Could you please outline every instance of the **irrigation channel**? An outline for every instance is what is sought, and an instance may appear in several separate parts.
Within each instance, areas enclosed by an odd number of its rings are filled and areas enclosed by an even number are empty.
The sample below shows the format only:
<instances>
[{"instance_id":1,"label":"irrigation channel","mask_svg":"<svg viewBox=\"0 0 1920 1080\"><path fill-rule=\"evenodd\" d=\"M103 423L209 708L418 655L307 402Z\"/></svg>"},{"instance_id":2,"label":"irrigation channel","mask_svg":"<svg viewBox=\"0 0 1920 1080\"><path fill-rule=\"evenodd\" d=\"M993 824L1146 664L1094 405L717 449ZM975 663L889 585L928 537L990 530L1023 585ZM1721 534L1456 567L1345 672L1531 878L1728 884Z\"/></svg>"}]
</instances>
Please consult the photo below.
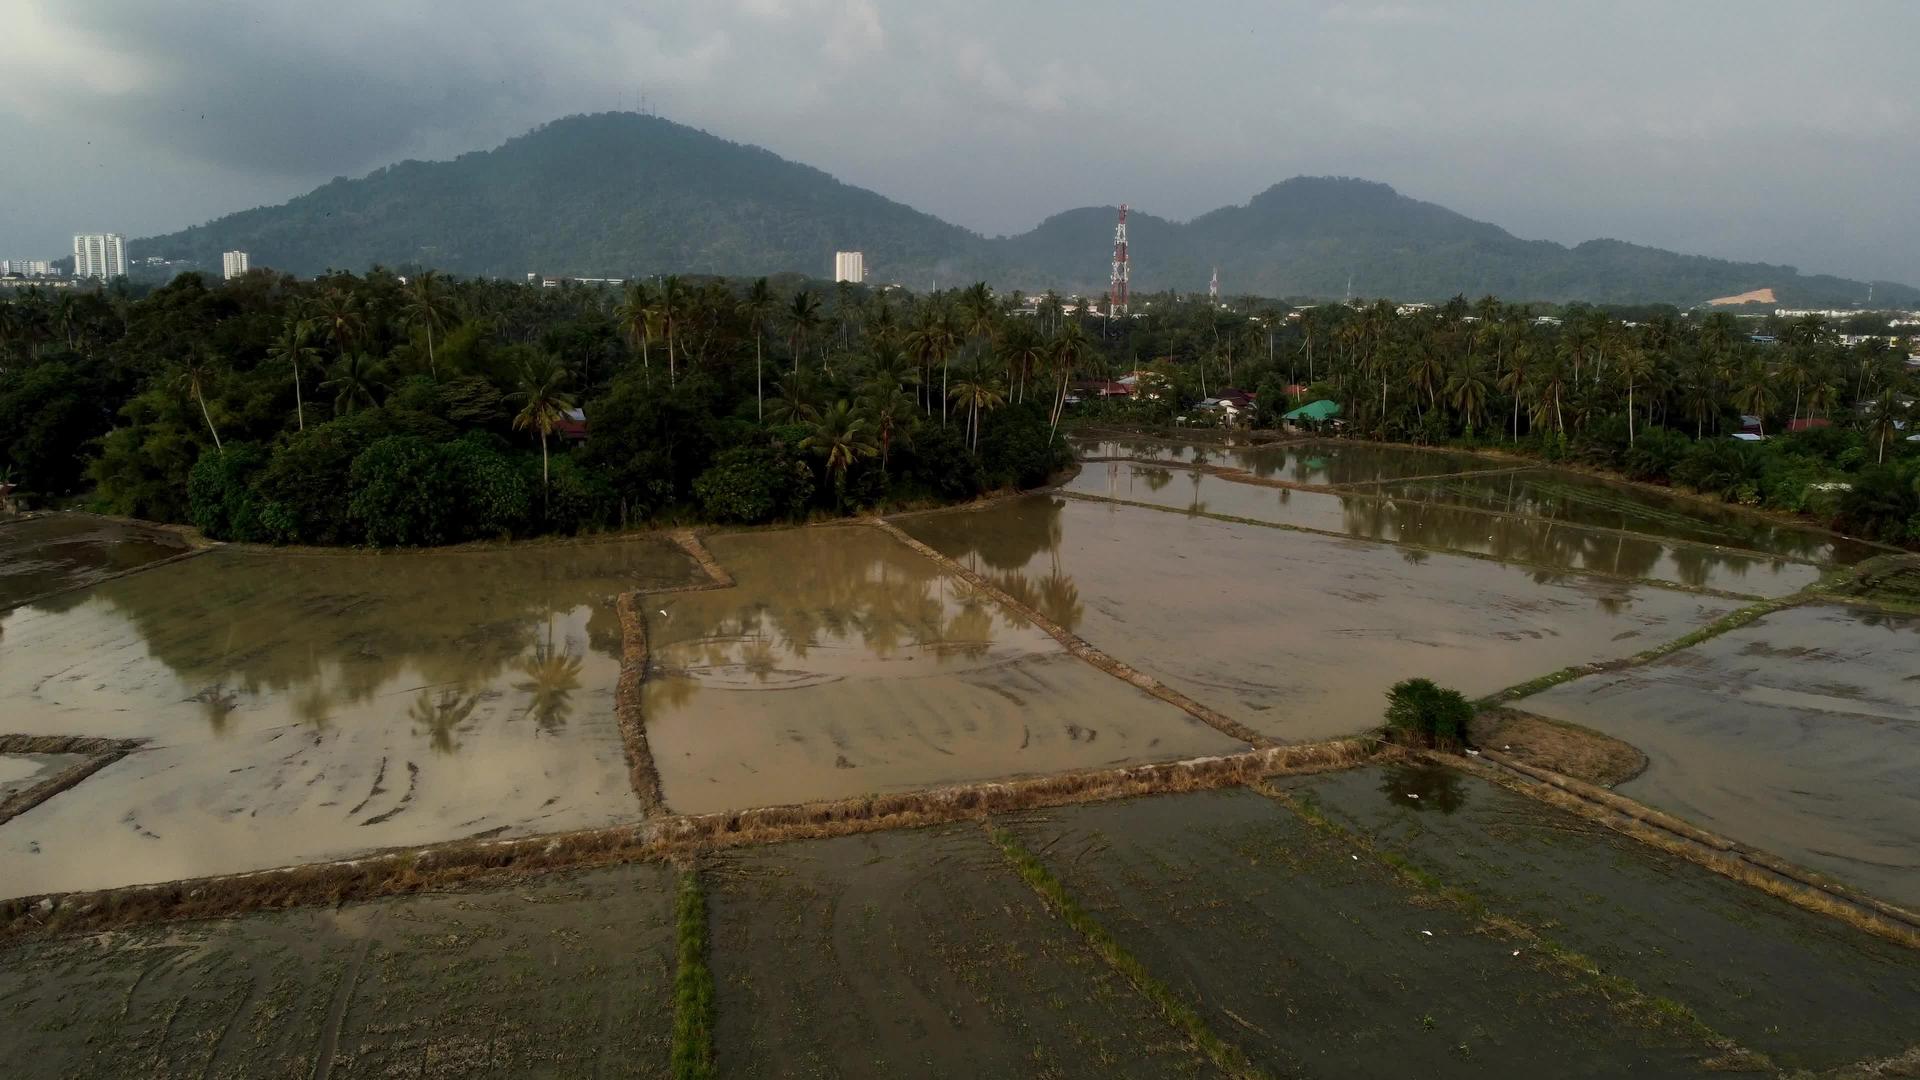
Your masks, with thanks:
<instances>
[{"instance_id":1,"label":"irrigation channel","mask_svg":"<svg viewBox=\"0 0 1920 1080\"><path fill-rule=\"evenodd\" d=\"M689 1075L1358 1075L1653 1074L1902 1075L1920 1062L1920 741L1920 614L1889 590L1910 560L1869 544L1659 492L1497 459L1337 442L1233 448L1118 438L1083 444L1084 467L1059 488L950 510L785 529L663 533L423 552L278 551L206 544L140 524L60 514L0 525L0 1011L0 1044L28 1075L618 1073ZM1390 683L1426 675L1481 700L1473 755L1405 751L1373 736Z\"/></svg>"}]
</instances>

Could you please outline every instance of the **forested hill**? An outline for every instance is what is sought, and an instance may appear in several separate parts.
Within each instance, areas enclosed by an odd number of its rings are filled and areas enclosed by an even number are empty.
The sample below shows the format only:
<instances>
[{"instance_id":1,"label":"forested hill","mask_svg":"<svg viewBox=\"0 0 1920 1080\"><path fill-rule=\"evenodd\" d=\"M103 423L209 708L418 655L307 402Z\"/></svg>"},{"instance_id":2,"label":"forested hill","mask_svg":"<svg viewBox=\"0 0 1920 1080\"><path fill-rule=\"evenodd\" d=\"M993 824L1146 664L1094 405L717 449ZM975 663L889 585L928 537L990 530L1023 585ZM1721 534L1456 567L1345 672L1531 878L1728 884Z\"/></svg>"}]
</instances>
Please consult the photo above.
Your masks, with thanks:
<instances>
[{"instance_id":1,"label":"forested hill","mask_svg":"<svg viewBox=\"0 0 1920 1080\"><path fill-rule=\"evenodd\" d=\"M1015 237L987 239L810 167L655 117L611 113L563 118L489 151L470 153L449 162L403 162L357 180L339 179L283 205L242 212L175 234L135 242L134 255L190 259L217 269L221 250L246 249L257 264L306 275L334 268L422 265L465 274L611 276L679 272L750 276L791 271L824 277L836 249L863 250L872 278L915 286L984 278L1004 288L1096 292L1104 289L1114 214L1110 207L1070 209ZM1867 283L1798 273L1792 267L1730 262L1600 239L1571 247L1517 238L1504 230L1360 179L1299 177L1276 185L1241 206L1224 207L1182 224L1135 210L1130 219L1135 291L1204 289L1215 266L1227 295L1333 298L1351 294L1413 300L1492 294L1513 300L1696 303L1766 287L1788 306L1836 306L1864 301ZM1873 287L1876 304L1920 304L1920 289L1881 281Z\"/></svg>"}]
</instances>

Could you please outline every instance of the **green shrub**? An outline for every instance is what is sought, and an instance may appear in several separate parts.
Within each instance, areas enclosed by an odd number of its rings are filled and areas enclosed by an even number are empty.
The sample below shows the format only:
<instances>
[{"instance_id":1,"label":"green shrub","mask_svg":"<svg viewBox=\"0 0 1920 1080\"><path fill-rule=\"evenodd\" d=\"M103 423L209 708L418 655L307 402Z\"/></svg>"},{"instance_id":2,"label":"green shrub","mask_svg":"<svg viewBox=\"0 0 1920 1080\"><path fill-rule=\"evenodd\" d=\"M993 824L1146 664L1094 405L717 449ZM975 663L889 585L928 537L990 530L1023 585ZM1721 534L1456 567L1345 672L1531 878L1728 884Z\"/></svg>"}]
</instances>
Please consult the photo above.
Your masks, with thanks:
<instances>
[{"instance_id":1,"label":"green shrub","mask_svg":"<svg viewBox=\"0 0 1920 1080\"><path fill-rule=\"evenodd\" d=\"M1464 741L1468 724L1473 714L1473 707L1459 691L1443 688L1426 678L1412 678L1397 683L1389 690L1386 717L1389 734L1403 741L1442 748L1456 746Z\"/></svg>"},{"instance_id":2,"label":"green shrub","mask_svg":"<svg viewBox=\"0 0 1920 1080\"><path fill-rule=\"evenodd\" d=\"M540 457L531 454L524 457L526 483L532 494L532 505L539 510L546 531L574 534L605 528L617 515L618 497L611 483L603 473L585 466L572 454L554 455L549 462L546 486L542 490Z\"/></svg>"},{"instance_id":3,"label":"green shrub","mask_svg":"<svg viewBox=\"0 0 1920 1080\"><path fill-rule=\"evenodd\" d=\"M508 538L526 530L533 505L533 494L526 479L510 457L500 449L497 441L476 432L444 445L440 450L447 480L456 491L460 510L459 539Z\"/></svg>"},{"instance_id":4,"label":"green shrub","mask_svg":"<svg viewBox=\"0 0 1920 1080\"><path fill-rule=\"evenodd\" d=\"M694 489L705 515L717 521L754 524L803 513L814 492L814 477L807 464L781 449L742 446L723 451L714 464L695 480Z\"/></svg>"},{"instance_id":5,"label":"green shrub","mask_svg":"<svg viewBox=\"0 0 1920 1080\"><path fill-rule=\"evenodd\" d=\"M1755 490L1762 472L1760 454L1752 444L1728 438L1715 438L1696 443L1673 469L1672 476L1675 481L1705 493L1715 494L1728 501L1738 501Z\"/></svg>"},{"instance_id":6,"label":"green shrub","mask_svg":"<svg viewBox=\"0 0 1920 1080\"><path fill-rule=\"evenodd\" d=\"M189 512L192 523L204 534L215 539L230 541L257 541L270 539L270 532L261 519L262 506L253 486L254 479L266 466L268 459L264 450L254 444L234 443L221 450L208 450L201 455L189 474L188 489Z\"/></svg>"},{"instance_id":7,"label":"green shrub","mask_svg":"<svg viewBox=\"0 0 1920 1080\"><path fill-rule=\"evenodd\" d=\"M1629 478L1642 481L1668 481L1674 470L1692 448L1694 442L1684 435L1661 427L1653 427L1640 430L1635 440L1623 453L1620 467Z\"/></svg>"},{"instance_id":8,"label":"green shrub","mask_svg":"<svg viewBox=\"0 0 1920 1080\"><path fill-rule=\"evenodd\" d=\"M375 442L353 459L350 475L351 492L348 514L368 542L377 546L436 545L448 542L456 510L455 492L443 469L445 457L439 445L417 436L390 436Z\"/></svg>"}]
</instances>

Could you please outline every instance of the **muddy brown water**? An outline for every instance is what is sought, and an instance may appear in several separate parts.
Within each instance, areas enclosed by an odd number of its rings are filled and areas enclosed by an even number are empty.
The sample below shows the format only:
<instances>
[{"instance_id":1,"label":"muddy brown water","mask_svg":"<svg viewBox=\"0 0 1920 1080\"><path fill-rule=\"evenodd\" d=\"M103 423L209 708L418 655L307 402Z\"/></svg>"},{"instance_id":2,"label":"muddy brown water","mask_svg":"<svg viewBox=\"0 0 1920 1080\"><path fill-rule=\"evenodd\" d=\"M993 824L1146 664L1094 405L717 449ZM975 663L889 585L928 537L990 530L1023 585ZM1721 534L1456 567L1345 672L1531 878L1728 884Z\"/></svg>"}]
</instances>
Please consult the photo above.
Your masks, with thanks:
<instances>
[{"instance_id":1,"label":"muddy brown water","mask_svg":"<svg viewBox=\"0 0 1920 1080\"><path fill-rule=\"evenodd\" d=\"M1477 696L1574 664L1624 657L1684 634L1734 609L1736 602L1575 575L1557 576L1498 563L1117 505L1039 495L1007 501L979 511L904 518L900 523L912 536L979 570L1011 593L1045 601L1037 606L1099 647L1270 736L1291 741L1346 735L1380 722L1386 688L1403 678L1423 675Z\"/></svg>"},{"instance_id":2,"label":"muddy brown water","mask_svg":"<svg viewBox=\"0 0 1920 1080\"><path fill-rule=\"evenodd\" d=\"M85 585L191 550L184 539L170 531L78 513L61 513L0 524L0 611L40 595Z\"/></svg>"},{"instance_id":3,"label":"muddy brown water","mask_svg":"<svg viewBox=\"0 0 1920 1080\"><path fill-rule=\"evenodd\" d=\"M0 754L0 803L12 795L32 788L86 760L86 755L63 753L31 753L27 754Z\"/></svg>"},{"instance_id":4,"label":"muddy brown water","mask_svg":"<svg viewBox=\"0 0 1920 1080\"><path fill-rule=\"evenodd\" d=\"M1340 495L1248 484L1194 470L1114 462L1087 464L1064 490L1090 496L1159 506L1196 515L1213 514L1353 536L1491 556L1499 559L1762 596L1787 595L1817 581L1817 566L1665 542L1659 539L1582 527L1550 519L1496 515L1479 510L1362 494Z\"/></svg>"},{"instance_id":5,"label":"muddy brown water","mask_svg":"<svg viewBox=\"0 0 1920 1080\"><path fill-rule=\"evenodd\" d=\"M1920 673L1920 617L1882 614L1834 606L1810 605L1786 609L1650 665L1586 677L1517 702L1517 707L1605 732L1639 747L1650 759L1645 773L1619 787L1621 793L1911 908L1920 908Z\"/></svg>"},{"instance_id":6,"label":"muddy brown water","mask_svg":"<svg viewBox=\"0 0 1920 1080\"><path fill-rule=\"evenodd\" d=\"M736 587L650 599L644 606L651 645L650 671L642 695L647 736L669 808L686 813L782 804L963 782L1231 752L1245 747L1172 707L1072 656L1051 636L876 528L845 527L713 536L707 546L737 582Z\"/></svg>"},{"instance_id":7,"label":"muddy brown water","mask_svg":"<svg viewBox=\"0 0 1920 1080\"><path fill-rule=\"evenodd\" d=\"M1820 1069L1897 1055L1914 1043L1913 1017L1920 1015L1920 955L1831 919L1809 913L1595 824L1454 770L1443 788L1410 789L1405 769L1362 768L1339 774L1278 779L1275 784L1436 878L1444 887L1465 890L1494 912L1532 925L1552 941L1592 960L1599 968L1688 1008L1710 1027L1788 1068ZM1436 795L1448 800L1445 812L1434 813Z\"/></svg>"},{"instance_id":8,"label":"muddy brown water","mask_svg":"<svg viewBox=\"0 0 1920 1080\"><path fill-rule=\"evenodd\" d=\"M1413 499L1584 525L1633 531L1655 537L1737 547L1770 554L1849 564L1884 552L1871 544L1783 523L1734 508L1570 472L1545 468L1503 472L1487 476L1459 476L1381 484L1373 490L1398 499Z\"/></svg>"},{"instance_id":9,"label":"muddy brown water","mask_svg":"<svg viewBox=\"0 0 1920 1080\"><path fill-rule=\"evenodd\" d=\"M221 550L0 615L0 724L9 733L143 738L147 745L0 828L0 892L11 895L149 882L299 863L403 844L592 827L638 817L612 705L622 645L613 599L621 590L687 583L701 577L684 553L665 541L645 540L484 551L378 555L294 555Z\"/></svg>"},{"instance_id":10,"label":"muddy brown water","mask_svg":"<svg viewBox=\"0 0 1920 1080\"><path fill-rule=\"evenodd\" d=\"M1506 462L1470 454L1339 442L1298 442L1240 447L1226 447L1169 440L1142 438L1078 440L1075 445L1084 457L1134 457L1184 463L1200 462L1243 468L1261 477L1312 485L1339 486L1443 474L1497 470L1514 467Z\"/></svg>"}]
</instances>

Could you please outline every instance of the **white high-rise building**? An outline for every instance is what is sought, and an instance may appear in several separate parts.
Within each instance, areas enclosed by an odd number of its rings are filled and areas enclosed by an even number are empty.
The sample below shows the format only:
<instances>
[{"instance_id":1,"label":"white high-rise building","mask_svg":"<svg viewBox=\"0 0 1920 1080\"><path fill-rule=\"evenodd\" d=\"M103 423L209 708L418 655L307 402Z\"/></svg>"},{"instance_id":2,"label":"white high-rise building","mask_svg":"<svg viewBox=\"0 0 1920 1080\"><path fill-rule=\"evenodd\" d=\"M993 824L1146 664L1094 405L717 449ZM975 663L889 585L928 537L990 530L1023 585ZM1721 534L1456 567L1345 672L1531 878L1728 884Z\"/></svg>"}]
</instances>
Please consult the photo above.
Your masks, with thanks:
<instances>
[{"instance_id":1,"label":"white high-rise building","mask_svg":"<svg viewBox=\"0 0 1920 1080\"><path fill-rule=\"evenodd\" d=\"M223 276L225 280L231 280L245 275L249 269L249 257L247 252L241 251L227 251L222 254Z\"/></svg>"},{"instance_id":2,"label":"white high-rise building","mask_svg":"<svg viewBox=\"0 0 1920 1080\"><path fill-rule=\"evenodd\" d=\"M124 234L76 234L73 241L74 277L107 280L125 275L127 271Z\"/></svg>"},{"instance_id":3,"label":"white high-rise building","mask_svg":"<svg viewBox=\"0 0 1920 1080\"><path fill-rule=\"evenodd\" d=\"M835 254L835 282L863 283L864 279L864 262L863 253L859 251L842 251Z\"/></svg>"},{"instance_id":4,"label":"white high-rise building","mask_svg":"<svg viewBox=\"0 0 1920 1080\"><path fill-rule=\"evenodd\" d=\"M47 260L32 260L8 260L0 261L0 274L16 274L27 277L42 277L53 276L52 264Z\"/></svg>"}]
</instances>

